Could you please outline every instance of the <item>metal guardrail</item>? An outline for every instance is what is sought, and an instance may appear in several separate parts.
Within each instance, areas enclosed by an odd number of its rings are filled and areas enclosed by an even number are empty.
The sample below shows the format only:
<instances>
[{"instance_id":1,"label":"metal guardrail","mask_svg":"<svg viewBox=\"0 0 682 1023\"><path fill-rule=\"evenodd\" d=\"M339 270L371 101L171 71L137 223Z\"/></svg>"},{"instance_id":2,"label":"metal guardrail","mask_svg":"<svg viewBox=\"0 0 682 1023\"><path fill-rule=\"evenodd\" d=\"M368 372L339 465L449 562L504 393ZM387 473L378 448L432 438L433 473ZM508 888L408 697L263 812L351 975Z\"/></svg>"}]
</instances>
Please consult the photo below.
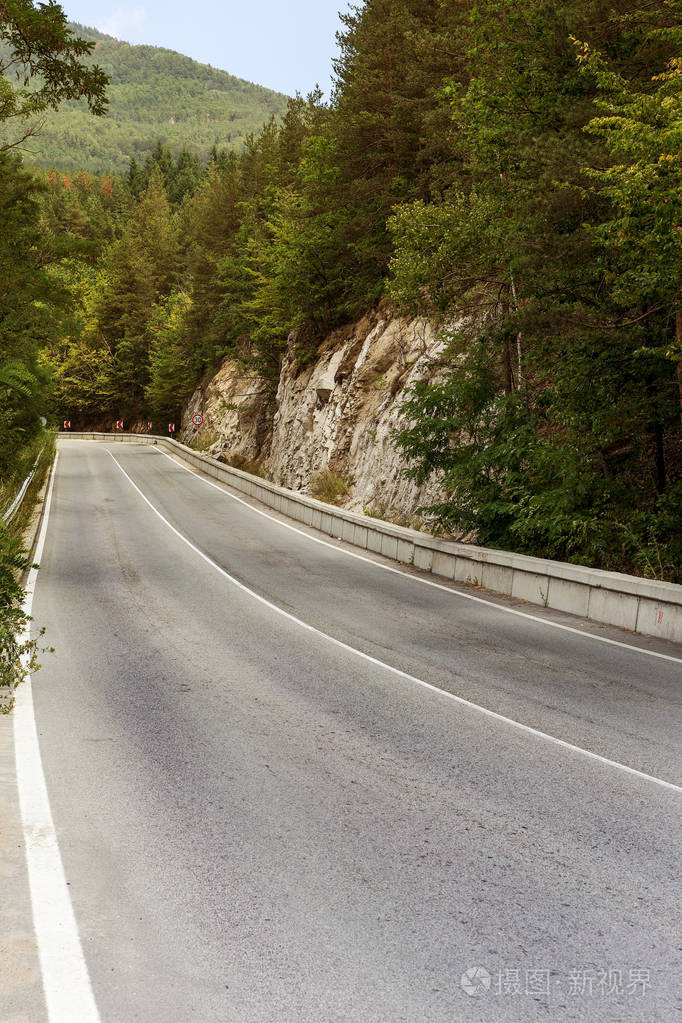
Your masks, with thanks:
<instances>
[{"instance_id":1,"label":"metal guardrail","mask_svg":"<svg viewBox=\"0 0 682 1023\"><path fill-rule=\"evenodd\" d=\"M44 447L39 453L28 476L22 484L17 494L7 509L2 514L2 519L5 523L9 523L20 508L24 498L35 475L39 460L43 452Z\"/></svg>"}]
</instances>

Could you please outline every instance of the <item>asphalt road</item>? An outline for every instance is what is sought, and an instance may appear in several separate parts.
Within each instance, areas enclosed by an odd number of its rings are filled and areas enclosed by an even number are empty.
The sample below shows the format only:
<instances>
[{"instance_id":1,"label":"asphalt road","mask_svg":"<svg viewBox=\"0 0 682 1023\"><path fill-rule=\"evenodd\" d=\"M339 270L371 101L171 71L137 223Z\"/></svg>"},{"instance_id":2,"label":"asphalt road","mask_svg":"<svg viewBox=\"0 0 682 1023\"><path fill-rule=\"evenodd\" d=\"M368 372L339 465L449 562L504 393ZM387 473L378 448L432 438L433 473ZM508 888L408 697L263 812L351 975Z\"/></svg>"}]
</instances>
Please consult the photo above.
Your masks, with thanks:
<instances>
[{"instance_id":1,"label":"asphalt road","mask_svg":"<svg viewBox=\"0 0 682 1023\"><path fill-rule=\"evenodd\" d=\"M387 572L381 558L355 559L344 545L314 542L315 532L260 513L149 446L63 441L33 611L56 650L33 681L33 699L45 777L71 899L97 1007L103 1021L267 1023L354 1021L361 1023L523 1023L537 1020L672 1021L679 982L679 792L656 781L680 784L679 722L682 649L525 606L538 620L508 614L509 602L473 603L459 587L433 588L414 572ZM5 1020L45 1020L38 963L22 915L28 903L16 868L11 926L26 942L25 977L7 992ZM546 734L533 734L421 685L400 671ZM21 847L9 784L4 831ZM556 620L584 629L584 636L555 629ZM611 764L555 742L552 737L608 759ZM594 635L617 639L624 647L601 643Z\"/></svg>"}]
</instances>

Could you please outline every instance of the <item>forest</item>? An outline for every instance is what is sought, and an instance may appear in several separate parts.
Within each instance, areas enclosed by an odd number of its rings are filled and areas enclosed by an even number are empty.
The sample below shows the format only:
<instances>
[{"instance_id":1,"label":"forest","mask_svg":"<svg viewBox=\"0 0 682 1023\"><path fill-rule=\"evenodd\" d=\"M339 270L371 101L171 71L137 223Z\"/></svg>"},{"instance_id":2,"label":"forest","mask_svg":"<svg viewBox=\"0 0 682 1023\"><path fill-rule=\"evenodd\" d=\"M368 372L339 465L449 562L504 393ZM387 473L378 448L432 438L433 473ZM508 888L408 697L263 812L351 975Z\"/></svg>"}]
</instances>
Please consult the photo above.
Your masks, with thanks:
<instances>
[{"instance_id":1,"label":"forest","mask_svg":"<svg viewBox=\"0 0 682 1023\"><path fill-rule=\"evenodd\" d=\"M194 386L230 354L276 385L284 349L293 331L299 363L305 365L328 332L382 303L397 313L430 318L448 342L438 381L416 386L404 405L409 424L398 438L407 472L419 481L439 473L444 499L429 511L435 526L447 534L474 536L486 545L682 583L682 0L486 0L368 0L341 16L334 92L327 103L318 90L296 98L235 149L220 139L206 157L160 140L144 159L131 151L124 174L29 168L9 142L0 154L0 386L2 390L0 477L14 481L46 414L53 423L68 413L75 427L107 423L114 416L176 418ZM56 100L84 97L97 114L99 82L85 78ZM13 47L7 11L32 8L28 1L0 2L0 35ZM14 107L28 101L14 85Z\"/></svg>"},{"instance_id":2,"label":"forest","mask_svg":"<svg viewBox=\"0 0 682 1023\"><path fill-rule=\"evenodd\" d=\"M131 45L81 25L68 22L69 31L94 47L80 58L86 67L98 66L108 79L106 116L92 117L83 98L67 98L55 109L44 110L37 122L39 129L23 146L24 156L33 166L70 172L125 173L132 156L143 162L160 140L176 152L185 148L206 162L215 144L227 149L240 147L248 134L258 130L270 116L282 116L288 97L160 47ZM11 56L9 45L0 34L0 68Z\"/></svg>"}]
</instances>

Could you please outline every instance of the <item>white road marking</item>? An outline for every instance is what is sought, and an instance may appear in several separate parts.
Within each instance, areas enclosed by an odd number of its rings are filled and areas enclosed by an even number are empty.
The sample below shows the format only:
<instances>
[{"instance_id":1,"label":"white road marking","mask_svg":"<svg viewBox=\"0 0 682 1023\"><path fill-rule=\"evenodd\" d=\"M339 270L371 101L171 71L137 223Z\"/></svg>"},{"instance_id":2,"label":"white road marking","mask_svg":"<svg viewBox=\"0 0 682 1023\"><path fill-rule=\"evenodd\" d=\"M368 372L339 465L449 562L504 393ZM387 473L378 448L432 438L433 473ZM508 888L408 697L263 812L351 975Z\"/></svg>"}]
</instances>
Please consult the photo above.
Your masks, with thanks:
<instances>
[{"instance_id":1,"label":"white road marking","mask_svg":"<svg viewBox=\"0 0 682 1023\"><path fill-rule=\"evenodd\" d=\"M169 522L164 516L149 500L121 465L111 451L106 449L122 473L152 511L177 537L208 564L244 593L301 628L345 651L401 678L447 698L459 704L495 720L616 769L674 791L682 793L682 787L609 759L500 714L416 677L341 641L298 618L260 595L235 578L195 545Z\"/></svg>"},{"instance_id":2,"label":"white road marking","mask_svg":"<svg viewBox=\"0 0 682 1023\"><path fill-rule=\"evenodd\" d=\"M13 721L17 779L26 853L34 926L38 948L49 1023L99 1023L100 1017L96 1006L63 867L48 797L35 720L31 681L29 677L17 690ZM42 557L48 523L57 464L57 455L47 493L42 524L35 554L36 562ZM24 605L24 613L30 617L38 572L34 567L29 574Z\"/></svg>"},{"instance_id":3,"label":"white road marking","mask_svg":"<svg viewBox=\"0 0 682 1023\"><path fill-rule=\"evenodd\" d=\"M488 600L479 596L460 591L417 575L411 575L400 569L384 564L364 555L351 551L319 538L260 509L208 479L173 456L155 446L153 449L166 457L179 467L233 500L243 505L255 513L314 542L330 548L349 557L355 558L382 570L399 575L404 578L444 591L454 597L468 600L553 628L568 632L584 638L622 648L626 650L682 664L682 658L669 655L590 633Z\"/></svg>"}]
</instances>

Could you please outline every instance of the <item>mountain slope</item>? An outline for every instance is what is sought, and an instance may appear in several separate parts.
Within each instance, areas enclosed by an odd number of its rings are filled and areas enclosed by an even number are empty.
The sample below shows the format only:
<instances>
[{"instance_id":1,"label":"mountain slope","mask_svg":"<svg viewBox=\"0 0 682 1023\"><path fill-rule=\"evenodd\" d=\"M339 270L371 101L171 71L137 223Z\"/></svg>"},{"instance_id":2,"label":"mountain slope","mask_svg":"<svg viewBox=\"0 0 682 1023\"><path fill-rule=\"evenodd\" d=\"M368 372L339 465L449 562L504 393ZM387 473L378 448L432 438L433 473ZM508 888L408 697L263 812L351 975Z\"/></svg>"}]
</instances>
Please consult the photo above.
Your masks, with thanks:
<instances>
[{"instance_id":1,"label":"mountain slope","mask_svg":"<svg viewBox=\"0 0 682 1023\"><path fill-rule=\"evenodd\" d=\"M229 149L239 147L247 134L258 129L272 115L279 116L285 108L287 97L166 49L125 43L75 23L71 28L78 35L95 42L96 48L89 61L99 64L110 77L108 114L98 119L87 112L84 103L70 102L45 117L45 124L40 136L29 141L24 155L28 161L37 165L65 170L125 171L132 156L143 160L159 138L176 151L184 146L205 158L214 146Z\"/></svg>"}]
</instances>

